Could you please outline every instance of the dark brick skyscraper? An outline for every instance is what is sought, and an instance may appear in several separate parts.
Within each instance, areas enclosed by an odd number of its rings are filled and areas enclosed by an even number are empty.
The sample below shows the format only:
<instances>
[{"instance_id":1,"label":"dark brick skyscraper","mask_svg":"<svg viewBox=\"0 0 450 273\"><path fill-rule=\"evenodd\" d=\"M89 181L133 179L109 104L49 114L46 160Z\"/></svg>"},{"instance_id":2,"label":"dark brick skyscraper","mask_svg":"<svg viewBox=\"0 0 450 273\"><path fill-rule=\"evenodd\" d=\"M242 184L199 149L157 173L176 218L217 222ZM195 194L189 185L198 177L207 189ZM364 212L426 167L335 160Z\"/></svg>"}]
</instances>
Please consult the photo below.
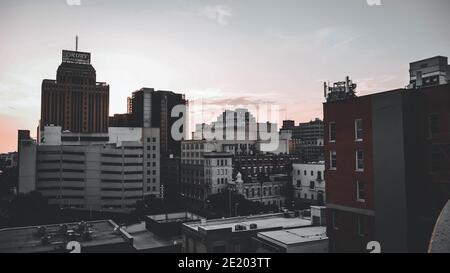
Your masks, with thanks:
<instances>
[{"instance_id":1,"label":"dark brick skyscraper","mask_svg":"<svg viewBox=\"0 0 450 273\"><path fill-rule=\"evenodd\" d=\"M108 131L109 99L109 87L106 83L96 82L96 71L90 63L90 53L75 51L62 50L62 64L58 67L56 80L43 80L42 84L41 105L41 114L40 127L52 124L56 126L61 126L63 130L67 130L77 133L103 133Z\"/></svg>"}]
</instances>

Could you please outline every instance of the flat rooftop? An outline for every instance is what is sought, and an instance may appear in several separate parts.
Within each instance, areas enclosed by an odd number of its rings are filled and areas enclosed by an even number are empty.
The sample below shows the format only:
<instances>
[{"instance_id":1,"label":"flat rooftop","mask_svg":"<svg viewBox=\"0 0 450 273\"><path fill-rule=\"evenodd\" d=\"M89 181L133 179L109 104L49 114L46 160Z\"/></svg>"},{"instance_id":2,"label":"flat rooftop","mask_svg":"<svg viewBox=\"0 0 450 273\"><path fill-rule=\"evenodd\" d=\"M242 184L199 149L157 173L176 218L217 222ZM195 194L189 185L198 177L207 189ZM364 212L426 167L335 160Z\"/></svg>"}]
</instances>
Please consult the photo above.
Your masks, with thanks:
<instances>
[{"instance_id":1,"label":"flat rooftop","mask_svg":"<svg viewBox=\"0 0 450 273\"><path fill-rule=\"evenodd\" d=\"M133 238L133 245L136 250L140 251L154 249L163 248L173 246L177 244L182 244L182 239L181 235L177 236L171 236L165 237L159 236L150 231L146 229L144 222L138 224L127 226L126 230Z\"/></svg>"},{"instance_id":2,"label":"flat rooftop","mask_svg":"<svg viewBox=\"0 0 450 273\"><path fill-rule=\"evenodd\" d=\"M277 230L275 231L261 232L257 234L257 237L271 242L280 245L287 245L300 244L302 243L328 239L326 232L326 227L318 226L312 227L306 227L291 229Z\"/></svg>"},{"instance_id":3,"label":"flat rooftop","mask_svg":"<svg viewBox=\"0 0 450 273\"><path fill-rule=\"evenodd\" d=\"M13 228L0 229L0 253L24 253L47 252L57 251L65 249L65 245L69 241L65 233L59 231L60 225L67 225L67 230L77 230L79 222L74 223L65 223L49 225L43 225L39 227L45 227L45 234L38 234L38 226L21 227ZM81 249L89 247L128 242L131 238L128 233L122 230L119 232L113 232L114 228L118 227L112 220L101 220L99 221L87 221L87 226L92 233L92 240L72 239L79 241L81 245ZM41 238L48 235L49 239L47 244L43 244Z\"/></svg>"},{"instance_id":4,"label":"flat rooftop","mask_svg":"<svg viewBox=\"0 0 450 273\"><path fill-rule=\"evenodd\" d=\"M185 223L184 225L190 228L198 231L199 226L200 227L208 231L230 228L232 228L233 232L239 232L239 230L234 230L235 225L239 225L246 226L247 230L250 230L250 224L256 224L257 228L252 230L260 230L276 228L292 228L306 226L311 226L312 222L308 220L296 217L297 218L291 218L285 217L281 212L276 214L269 214L253 216L209 220L203 223L199 222L189 223Z\"/></svg>"}]
</instances>

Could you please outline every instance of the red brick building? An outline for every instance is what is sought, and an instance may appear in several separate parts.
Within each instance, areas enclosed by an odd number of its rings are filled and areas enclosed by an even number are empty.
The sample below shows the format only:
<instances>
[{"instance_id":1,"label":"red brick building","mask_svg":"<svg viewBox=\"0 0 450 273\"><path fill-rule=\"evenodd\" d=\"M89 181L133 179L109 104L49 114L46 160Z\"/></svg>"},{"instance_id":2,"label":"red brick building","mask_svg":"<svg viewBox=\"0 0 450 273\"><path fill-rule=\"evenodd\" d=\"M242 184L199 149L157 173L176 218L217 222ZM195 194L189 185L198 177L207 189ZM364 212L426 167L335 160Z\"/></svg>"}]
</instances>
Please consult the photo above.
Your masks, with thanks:
<instances>
[{"instance_id":1,"label":"red brick building","mask_svg":"<svg viewBox=\"0 0 450 273\"><path fill-rule=\"evenodd\" d=\"M324 141L326 168L325 172L328 214L328 225L327 230L330 241L330 252L368 252L365 247L369 241L380 241L382 252L426 252L433 225L439 212L450 197L450 84L432 87L412 90L400 89L365 96L325 102L324 107L325 137Z\"/></svg>"}]
</instances>

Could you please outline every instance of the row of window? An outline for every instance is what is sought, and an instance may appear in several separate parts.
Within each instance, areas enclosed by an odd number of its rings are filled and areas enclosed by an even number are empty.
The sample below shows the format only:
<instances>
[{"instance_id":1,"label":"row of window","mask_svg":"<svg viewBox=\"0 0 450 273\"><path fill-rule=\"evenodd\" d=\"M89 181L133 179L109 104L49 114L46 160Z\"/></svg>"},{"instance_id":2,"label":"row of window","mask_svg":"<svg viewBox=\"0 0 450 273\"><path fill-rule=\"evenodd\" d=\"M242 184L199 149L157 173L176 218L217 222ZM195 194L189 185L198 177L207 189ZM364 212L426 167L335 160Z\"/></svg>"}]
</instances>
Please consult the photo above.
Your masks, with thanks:
<instances>
[{"instance_id":1,"label":"row of window","mask_svg":"<svg viewBox=\"0 0 450 273\"><path fill-rule=\"evenodd\" d=\"M310 181L309 188L310 190L314 190L315 188L315 183L314 181ZM296 187L298 188L302 188L301 180L297 180Z\"/></svg>"},{"instance_id":2,"label":"row of window","mask_svg":"<svg viewBox=\"0 0 450 273\"><path fill-rule=\"evenodd\" d=\"M129 174L141 174L144 172L140 171L123 171L125 172L119 171L101 171L101 174L122 174L122 173L126 175Z\"/></svg>"},{"instance_id":3,"label":"row of window","mask_svg":"<svg viewBox=\"0 0 450 273\"><path fill-rule=\"evenodd\" d=\"M273 195L277 195L281 194L281 188L277 187L279 186L274 186L272 192L272 187L263 187L262 190L262 196L271 196L273 192ZM261 197L261 189L260 187L258 188L245 188L245 196L248 198Z\"/></svg>"},{"instance_id":4,"label":"row of window","mask_svg":"<svg viewBox=\"0 0 450 273\"><path fill-rule=\"evenodd\" d=\"M322 171L317 171L317 177L318 179L322 179ZM311 170L310 172L310 176L314 176L314 172L315 174L314 170ZM303 170L303 175L306 176L307 176L307 172L308 174L307 170ZM297 175L301 175L301 170L297 170Z\"/></svg>"},{"instance_id":5,"label":"row of window","mask_svg":"<svg viewBox=\"0 0 450 273\"><path fill-rule=\"evenodd\" d=\"M354 131L355 141L362 141L363 139L363 120L361 119L356 119L354 122ZM334 122L329 122L328 127L329 125L329 142L336 142L336 123Z\"/></svg>"},{"instance_id":6,"label":"row of window","mask_svg":"<svg viewBox=\"0 0 450 273\"><path fill-rule=\"evenodd\" d=\"M189 143L191 144L186 143L184 144L182 144L182 149L186 150L187 149L202 149L204 148L204 144L202 143Z\"/></svg>"},{"instance_id":7,"label":"row of window","mask_svg":"<svg viewBox=\"0 0 450 273\"><path fill-rule=\"evenodd\" d=\"M364 171L364 151L361 149L357 149L355 152L355 170L360 172ZM337 154L335 150L331 150L330 152L329 150L329 169L332 170L336 170L337 168Z\"/></svg>"}]
</instances>

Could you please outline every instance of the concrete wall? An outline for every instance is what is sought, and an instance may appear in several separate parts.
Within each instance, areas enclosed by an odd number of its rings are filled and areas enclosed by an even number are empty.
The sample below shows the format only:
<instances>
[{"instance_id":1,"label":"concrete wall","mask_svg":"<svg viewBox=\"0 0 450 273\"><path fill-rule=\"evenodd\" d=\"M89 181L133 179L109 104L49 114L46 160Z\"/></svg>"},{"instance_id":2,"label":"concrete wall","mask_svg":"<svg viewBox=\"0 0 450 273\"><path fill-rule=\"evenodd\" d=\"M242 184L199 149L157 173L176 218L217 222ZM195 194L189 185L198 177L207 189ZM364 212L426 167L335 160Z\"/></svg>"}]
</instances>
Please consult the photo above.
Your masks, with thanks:
<instances>
[{"instance_id":1,"label":"concrete wall","mask_svg":"<svg viewBox=\"0 0 450 273\"><path fill-rule=\"evenodd\" d=\"M330 240L327 239L323 240L308 242L296 245L288 246L286 250L286 253L328 253L328 247L329 241Z\"/></svg>"},{"instance_id":2,"label":"concrete wall","mask_svg":"<svg viewBox=\"0 0 450 273\"><path fill-rule=\"evenodd\" d=\"M33 141L22 141L18 144L20 145L19 152L20 150L19 161L19 177L18 192L26 194L36 189L36 143Z\"/></svg>"},{"instance_id":3,"label":"concrete wall","mask_svg":"<svg viewBox=\"0 0 450 273\"><path fill-rule=\"evenodd\" d=\"M373 147L374 181L374 197L376 238L381 244L381 252L407 252L407 233L405 175L405 165L403 125L403 115L402 92L386 92L372 97L373 121Z\"/></svg>"}]
</instances>

